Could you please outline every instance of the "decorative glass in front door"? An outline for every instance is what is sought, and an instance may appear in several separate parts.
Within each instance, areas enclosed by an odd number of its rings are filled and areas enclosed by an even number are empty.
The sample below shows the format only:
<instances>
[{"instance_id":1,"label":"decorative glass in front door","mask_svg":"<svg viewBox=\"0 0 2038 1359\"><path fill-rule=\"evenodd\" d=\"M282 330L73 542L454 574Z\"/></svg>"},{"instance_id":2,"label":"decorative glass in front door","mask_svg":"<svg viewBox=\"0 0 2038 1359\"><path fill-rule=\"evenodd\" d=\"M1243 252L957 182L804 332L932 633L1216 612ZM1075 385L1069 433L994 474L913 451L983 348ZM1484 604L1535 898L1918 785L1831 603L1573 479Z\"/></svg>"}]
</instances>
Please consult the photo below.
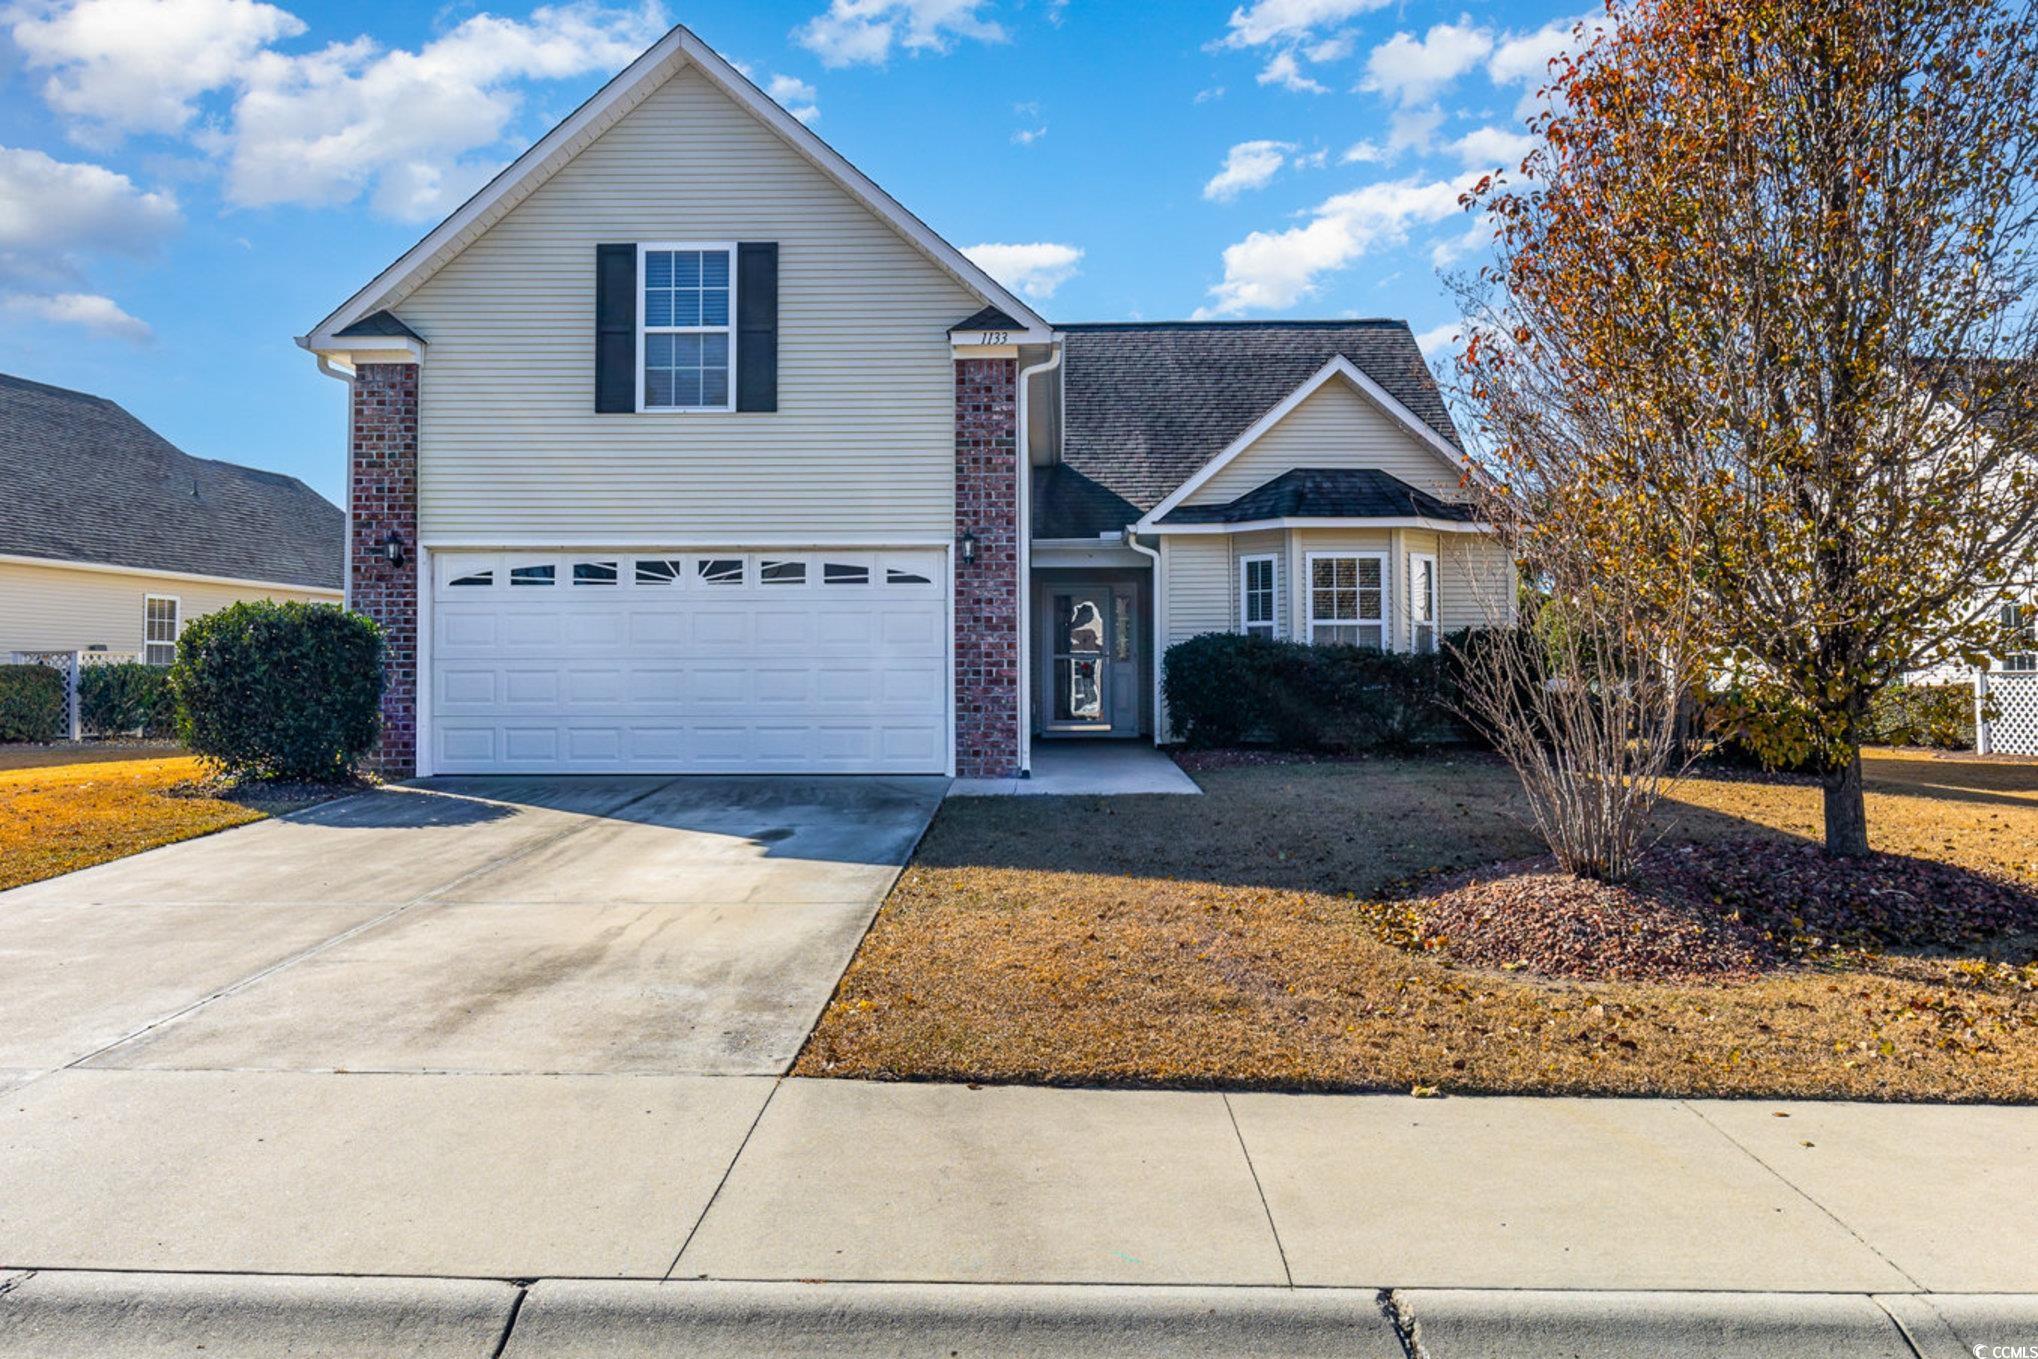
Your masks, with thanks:
<instances>
[{"instance_id":1,"label":"decorative glass in front door","mask_svg":"<svg viewBox=\"0 0 2038 1359\"><path fill-rule=\"evenodd\" d=\"M1078 591L1053 595L1053 721L1057 723L1108 723L1106 696L1108 611L1111 607L1110 591Z\"/></svg>"}]
</instances>

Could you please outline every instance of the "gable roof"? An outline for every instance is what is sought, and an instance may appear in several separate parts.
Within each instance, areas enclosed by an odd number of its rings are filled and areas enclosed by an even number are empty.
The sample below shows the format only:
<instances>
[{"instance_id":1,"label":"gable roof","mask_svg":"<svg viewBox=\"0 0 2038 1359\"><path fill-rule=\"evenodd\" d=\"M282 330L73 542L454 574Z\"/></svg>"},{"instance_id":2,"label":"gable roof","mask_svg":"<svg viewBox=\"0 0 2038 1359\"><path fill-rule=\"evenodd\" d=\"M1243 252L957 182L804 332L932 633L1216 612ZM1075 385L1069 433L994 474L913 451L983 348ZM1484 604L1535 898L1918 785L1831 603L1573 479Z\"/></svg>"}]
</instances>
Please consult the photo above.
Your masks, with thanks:
<instances>
[{"instance_id":1,"label":"gable roof","mask_svg":"<svg viewBox=\"0 0 2038 1359\"><path fill-rule=\"evenodd\" d=\"M1379 469L1290 469L1224 505L1177 506L1158 518L1160 525L1237 524L1279 519L1426 519L1449 523L1472 523L1474 515L1469 506L1446 502Z\"/></svg>"},{"instance_id":2,"label":"gable roof","mask_svg":"<svg viewBox=\"0 0 2038 1359\"><path fill-rule=\"evenodd\" d=\"M0 535L0 554L337 590L341 583L345 518L342 512L295 477L187 455L109 399L0 374Z\"/></svg>"},{"instance_id":3,"label":"gable roof","mask_svg":"<svg viewBox=\"0 0 2038 1359\"><path fill-rule=\"evenodd\" d=\"M1146 512L1151 510L1340 356L1450 449L1460 442L1432 374L1405 322L1378 319L1340 322L1207 322L1064 325L1064 462L1101 487Z\"/></svg>"},{"instance_id":4,"label":"gable roof","mask_svg":"<svg viewBox=\"0 0 2038 1359\"><path fill-rule=\"evenodd\" d=\"M933 231L682 25L674 27L392 264L298 340L307 349L346 348L334 342L363 317L399 302L680 70L690 65L985 303L1023 322L1013 328L1046 336L1049 325L1027 305Z\"/></svg>"}]
</instances>

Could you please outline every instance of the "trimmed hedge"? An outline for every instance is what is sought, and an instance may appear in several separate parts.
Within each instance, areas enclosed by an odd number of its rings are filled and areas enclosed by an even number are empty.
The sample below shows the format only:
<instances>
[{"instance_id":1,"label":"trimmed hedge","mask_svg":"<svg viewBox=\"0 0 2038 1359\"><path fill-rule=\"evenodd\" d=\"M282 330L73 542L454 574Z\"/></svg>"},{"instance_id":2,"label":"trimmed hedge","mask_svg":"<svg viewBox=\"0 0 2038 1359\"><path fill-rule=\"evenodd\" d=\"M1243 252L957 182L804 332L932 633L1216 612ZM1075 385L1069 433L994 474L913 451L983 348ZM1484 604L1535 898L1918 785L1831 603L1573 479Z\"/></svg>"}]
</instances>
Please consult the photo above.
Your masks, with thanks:
<instances>
[{"instance_id":1,"label":"trimmed hedge","mask_svg":"<svg viewBox=\"0 0 2038 1359\"><path fill-rule=\"evenodd\" d=\"M1452 712L1457 686L1451 648L1427 656L1347 646L1319 646L1232 633L1207 633L1178 643L1166 652L1163 691L1176 735L1189 746L1205 748L1253 743L1288 750L1350 753L1406 751L1467 741L1471 734Z\"/></svg>"},{"instance_id":2,"label":"trimmed hedge","mask_svg":"<svg viewBox=\"0 0 2038 1359\"><path fill-rule=\"evenodd\" d=\"M37 664L0 665L0 741L21 742L47 742L61 740L68 734L68 718L64 675L54 668Z\"/></svg>"},{"instance_id":3,"label":"trimmed hedge","mask_svg":"<svg viewBox=\"0 0 2038 1359\"><path fill-rule=\"evenodd\" d=\"M169 668L137 662L124 662L84 666L79 677L80 723L85 732L98 735L138 734L151 737L171 735L175 729L175 705L169 688Z\"/></svg>"},{"instance_id":4,"label":"trimmed hedge","mask_svg":"<svg viewBox=\"0 0 2038 1359\"><path fill-rule=\"evenodd\" d=\"M327 781L345 779L376 740L383 683L381 629L366 616L326 604L245 601L192 621L183 631L169 681L177 706L178 735L193 752L243 776Z\"/></svg>"}]
</instances>

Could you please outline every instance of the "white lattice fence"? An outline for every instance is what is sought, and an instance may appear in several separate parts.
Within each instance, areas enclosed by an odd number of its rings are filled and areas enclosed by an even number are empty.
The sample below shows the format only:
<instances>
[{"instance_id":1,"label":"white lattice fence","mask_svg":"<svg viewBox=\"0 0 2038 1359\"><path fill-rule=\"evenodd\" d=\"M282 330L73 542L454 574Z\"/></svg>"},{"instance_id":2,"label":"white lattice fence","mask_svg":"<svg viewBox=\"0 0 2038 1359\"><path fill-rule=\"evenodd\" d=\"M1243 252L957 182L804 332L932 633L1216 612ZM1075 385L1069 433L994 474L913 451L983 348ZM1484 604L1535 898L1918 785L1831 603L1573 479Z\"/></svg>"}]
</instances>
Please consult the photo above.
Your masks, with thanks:
<instances>
[{"instance_id":1,"label":"white lattice fence","mask_svg":"<svg viewBox=\"0 0 2038 1359\"><path fill-rule=\"evenodd\" d=\"M132 651L21 651L12 654L13 663L44 665L56 670L63 676L66 689L67 739L74 741L82 739L79 676L83 669L91 666L136 661L140 654Z\"/></svg>"},{"instance_id":2,"label":"white lattice fence","mask_svg":"<svg viewBox=\"0 0 2038 1359\"><path fill-rule=\"evenodd\" d=\"M2038 755L2038 671L1998 671L1985 675L1979 691L1994 703L1996 718L1981 730L1978 746L1983 753Z\"/></svg>"}]
</instances>

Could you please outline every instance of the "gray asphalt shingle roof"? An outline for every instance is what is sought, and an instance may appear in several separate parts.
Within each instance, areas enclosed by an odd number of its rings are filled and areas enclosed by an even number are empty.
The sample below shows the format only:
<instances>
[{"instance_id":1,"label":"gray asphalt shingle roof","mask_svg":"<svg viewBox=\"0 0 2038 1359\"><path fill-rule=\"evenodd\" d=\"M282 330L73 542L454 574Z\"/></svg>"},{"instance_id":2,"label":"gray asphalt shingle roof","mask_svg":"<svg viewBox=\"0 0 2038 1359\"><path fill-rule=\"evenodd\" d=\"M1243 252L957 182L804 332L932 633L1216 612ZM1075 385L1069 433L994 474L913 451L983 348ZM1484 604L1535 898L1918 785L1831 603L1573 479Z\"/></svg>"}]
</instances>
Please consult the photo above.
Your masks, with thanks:
<instances>
[{"instance_id":1,"label":"gray asphalt shingle roof","mask_svg":"<svg viewBox=\"0 0 2038 1359\"><path fill-rule=\"evenodd\" d=\"M344 520L342 512L299 480L286 475L187 455L107 398L0 374L0 553L337 589L341 584Z\"/></svg>"},{"instance_id":2,"label":"gray asphalt shingle roof","mask_svg":"<svg viewBox=\"0 0 2038 1359\"><path fill-rule=\"evenodd\" d=\"M1459 440L1433 376L1406 323L1389 319L1334 322L1126 323L1064 325L1064 463L1107 492L1144 511L1150 509L1338 354L1343 356L1454 446Z\"/></svg>"},{"instance_id":3,"label":"gray asphalt shingle roof","mask_svg":"<svg viewBox=\"0 0 2038 1359\"><path fill-rule=\"evenodd\" d=\"M423 338L393 313L385 309L376 311L358 320L336 333L338 337L399 337L417 340L423 343Z\"/></svg>"},{"instance_id":4,"label":"gray asphalt shingle roof","mask_svg":"<svg viewBox=\"0 0 2038 1359\"><path fill-rule=\"evenodd\" d=\"M1276 518L1311 518L1392 519L1416 517L1470 523L1473 513L1467 506L1445 502L1378 469L1290 469L1224 505L1178 506L1157 521L1167 525L1243 523Z\"/></svg>"}]
</instances>

